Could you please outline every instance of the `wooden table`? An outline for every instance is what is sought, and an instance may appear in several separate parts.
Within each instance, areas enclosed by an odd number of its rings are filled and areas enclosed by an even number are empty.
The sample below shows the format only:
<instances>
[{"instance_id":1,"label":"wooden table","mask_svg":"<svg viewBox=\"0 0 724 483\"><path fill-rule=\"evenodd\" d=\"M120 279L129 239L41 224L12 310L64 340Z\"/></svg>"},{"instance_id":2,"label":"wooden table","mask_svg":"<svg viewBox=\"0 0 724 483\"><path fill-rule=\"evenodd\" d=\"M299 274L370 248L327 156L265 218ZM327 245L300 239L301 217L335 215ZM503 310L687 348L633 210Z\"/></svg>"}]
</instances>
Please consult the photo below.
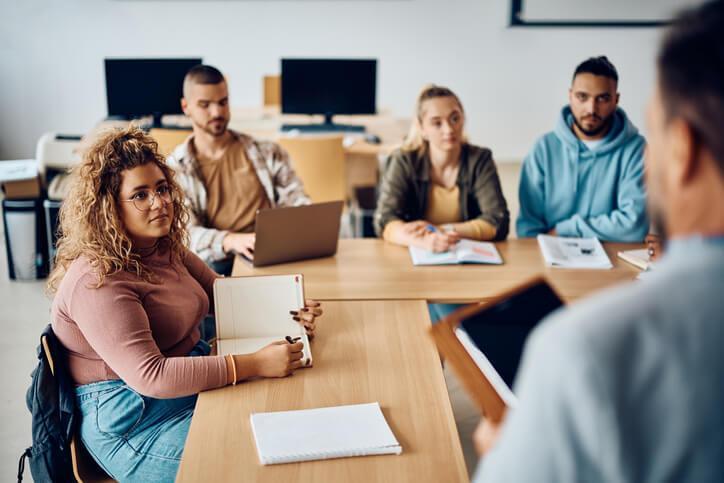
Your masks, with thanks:
<instances>
[{"instance_id":1,"label":"wooden table","mask_svg":"<svg viewBox=\"0 0 724 483\"><path fill-rule=\"evenodd\" d=\"M605 287L633 280L639 271L616 257L616 251L642 247L637 244L610 243L604 246L614 266L612 270L578 270L546 267L535 239L515 239L496 244L504 261L503 266L483 265L413 266L407 249L376 239L340 239L336 256L326 258L255 268L240 260L235 261L232 275L253 275L303 273L305 283L305 293L308 297L323 300L376 300L411 299L444 302L465 302L487 299L536 275L545 275L564 300L571 301Z\"/></svg>"},{"instance_id":2,"label":"wooden table","mask_svg":"<svg viewBox=\"0 0 724 483\"><path fill-rule=\"evenodd\" d=\"M297 371L293 376L282 379L262 379L201 393L195 410L177 479L183 481L353 482L389 481L450 482L469 481L437 351L427 332L431 322L424 301L356 301L352 302L326 302L316 338L312 343L315 367ZM402 455L373 456L267 466L260 465L250 428L249 417L252 412L289 410L371 402L379 401L388 424L403 448Z\"/></svg>"}]
</instances>

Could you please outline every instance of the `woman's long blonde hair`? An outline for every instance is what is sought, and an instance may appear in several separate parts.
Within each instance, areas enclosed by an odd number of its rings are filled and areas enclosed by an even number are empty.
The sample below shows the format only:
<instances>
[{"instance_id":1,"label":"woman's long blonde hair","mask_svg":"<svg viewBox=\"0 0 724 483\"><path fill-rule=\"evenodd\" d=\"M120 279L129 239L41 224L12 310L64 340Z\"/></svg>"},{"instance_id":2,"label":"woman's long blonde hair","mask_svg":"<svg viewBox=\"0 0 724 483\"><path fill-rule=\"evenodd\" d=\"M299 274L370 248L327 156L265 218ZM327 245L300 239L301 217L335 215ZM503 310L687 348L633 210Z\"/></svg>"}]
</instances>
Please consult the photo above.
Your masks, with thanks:
<instances>
[{"instance_id":1,"label":"woman's long blonde hair","mask_svg":"<svg viewBox=\"0 0 724 483\"><path fill-rule=\"evenodd\" d=\"M169 233L164 239L164 246L169 250L170 261L181 261L187 244L187 231L188 211L184 205L181 189L175 180L173 170L166 165L163 156L159 154L157 142L135 126L105 133L85 152L82 162L74 168L71 174L74 178L71 190L62 204L59 214L59 236L54 268L48 279L47 289L50 294L55 293L71 262L80 257L86 257L98 276L96 288L102 286L106 277L122 271L134 273L146 281L153 282L153 277L143 263L139 254L132 251L132 243L124 227L119 210L119 195L123 171L151 163L156 164L163 173L172 193L173 217Z\"/></svg>"},{"instance_id":2,"label":"woman's long blonde hair","mask_svg":"<svg viewBox=\"0 0 724 483\"><path fill-rule=\"evenodd\" d=\"M427 84L422 89L418 95L416 103L415 116L411 124L410 129L403 142L401 149L408 152L417 152L421 155L428 151L429 147L428 141L423 138L422 130L423 106L424 102L430 99L445 97L452 97L456 102L464 116L464 109L461 102L456 94L449 88L432 84Z\"/></svg>"}]
</instances>

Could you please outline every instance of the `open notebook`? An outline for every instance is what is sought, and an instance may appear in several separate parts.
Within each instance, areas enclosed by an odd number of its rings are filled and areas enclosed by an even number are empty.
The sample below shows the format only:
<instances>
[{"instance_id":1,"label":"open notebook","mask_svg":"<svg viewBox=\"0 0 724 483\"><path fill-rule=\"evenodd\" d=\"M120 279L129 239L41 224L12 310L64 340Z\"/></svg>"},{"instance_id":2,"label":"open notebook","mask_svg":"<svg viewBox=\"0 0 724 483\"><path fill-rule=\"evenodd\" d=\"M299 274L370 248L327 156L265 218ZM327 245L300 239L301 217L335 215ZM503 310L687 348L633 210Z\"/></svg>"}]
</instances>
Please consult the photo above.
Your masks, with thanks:
<instances>
[{"instance_id":1,"label":"open notebook","mask_svg":"<svg viewBox=\"0 0 724 483\"><path fill-rule=\"evenodd\" d=\"M503 261L494 244L487 242L481 242L464 239L458 242L453 249L446 252L438 253L431 252L418 247L410 246L409 251L414 265L440 265L469 263L488 264L502 264Z\"/></svg>"},{"instance_id":2,"label":"open notebook","mask_svg":"<svg viewBox=\"0 0 724 483\"><path fill-rule=\"evenodd\" d=\"M544 258L547 265L560 268L587 269L610 269L613 267L603 247L597 238L584 238L562 237L543 235L538 235L537 240Z\"/></svg>"},{"instance_id":3,"label":"open notebook","mask_svg":"<svg viewBox=\"0 0 724 483\"><path fill-rule=\"evenodd\" d=\"M214 284L215 311L218 355L252 353L273 342L283 340L286 336L299 337L304 345L303 358L306 366L312 366L312 356L307 336L303 326L292 320L291 310L297 311L304 306L303 277L299 274L288 275L236 277L218 278Z\"/></svg>"},{"instance_id":4,"label":"open notebook","mask_svg":"<svg viewBox=\"0 0 724 483\"><path fill-rule=\"evenodd\" d=\"M259 413L250 414L251 426L260 461L264 465L346 457L388 454L400 454L402 449L388 425L378 403L373 403L290 411Z\"/></svg>"}]
</instances>

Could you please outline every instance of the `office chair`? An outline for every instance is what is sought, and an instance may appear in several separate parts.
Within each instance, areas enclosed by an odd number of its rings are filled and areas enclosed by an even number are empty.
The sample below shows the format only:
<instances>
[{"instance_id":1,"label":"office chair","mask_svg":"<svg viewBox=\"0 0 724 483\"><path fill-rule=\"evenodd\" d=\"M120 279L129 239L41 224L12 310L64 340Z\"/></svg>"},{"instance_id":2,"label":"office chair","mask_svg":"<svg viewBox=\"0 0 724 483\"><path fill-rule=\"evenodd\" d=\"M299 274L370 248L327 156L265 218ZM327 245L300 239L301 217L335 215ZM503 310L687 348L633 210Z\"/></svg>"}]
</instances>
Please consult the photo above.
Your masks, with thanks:
<instances>
[{"instance_id":1,"label":"office chair","mask_svg":"<svg viewBox=\"0 0 724 483\"><path fill-rule=\"evenodd\" d=\"M149 134L158 144L158 150L161 155L168 156L176 147L184 142L193 131L189 129L177 129L151 128Z\"/></svg>"},{"instance_id":2,"label":"office chair","mask_svg":"<svg viewBox=\"0 0 724 483\"><path fill-rule=\"evenodd\" d=\"M337 200L347 200L347 187L345 154L342 142L343 138L340 134L339 135L312 136L284 137L279 139L279 143L289 154L293 168L304 184L305 191L314 203Z\"/></svg>"}]
</instances>

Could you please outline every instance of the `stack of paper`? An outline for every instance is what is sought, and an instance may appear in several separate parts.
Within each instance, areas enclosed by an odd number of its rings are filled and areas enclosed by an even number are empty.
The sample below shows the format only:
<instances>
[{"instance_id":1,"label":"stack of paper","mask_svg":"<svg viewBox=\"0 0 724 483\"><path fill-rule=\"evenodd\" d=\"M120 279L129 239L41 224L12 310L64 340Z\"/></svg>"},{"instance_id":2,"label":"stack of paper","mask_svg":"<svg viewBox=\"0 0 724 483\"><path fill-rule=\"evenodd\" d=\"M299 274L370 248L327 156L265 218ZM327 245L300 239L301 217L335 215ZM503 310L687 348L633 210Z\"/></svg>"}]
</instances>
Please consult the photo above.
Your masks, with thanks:
<instances>
[{"instance_id":1,"label":"stack of paper","mask_svg":"<svg viewBox=\"0 0 724 483\"><path fill-rule=\"evenodd\" d=\"M546 235L538 235L537 239L547 265L554 267L564 268L585 269L611 269L612 265L598 238L576 238L558 237Z\"/></svg>"},{"instance_id":2,"label":"stack of paper","mask_svg":"<svg viewBox=\"0 0 724 483\"><path fill-rule=\"evenodd\" d=\"M402 449L388 425L378 403L373 403L292 411L274 412L251 414L251 426L260 461L263 465L357 456L389 454L400 454Z\"/></svg>"},{"instance_id":3,"label":"stack of paper","mask_svg":"<svg viewBox=\"0 0 724 483\"><path fill-rule=\"evenodd\" d=\"M431 252L421 248L410 246L409 251L414 265L438 265L470 263L487 264L502 264L503 261L494 244L487 242L481 242L464 239L458 242L452 249L446 252L438 253Z\"/></svg>"}]
</instances>

